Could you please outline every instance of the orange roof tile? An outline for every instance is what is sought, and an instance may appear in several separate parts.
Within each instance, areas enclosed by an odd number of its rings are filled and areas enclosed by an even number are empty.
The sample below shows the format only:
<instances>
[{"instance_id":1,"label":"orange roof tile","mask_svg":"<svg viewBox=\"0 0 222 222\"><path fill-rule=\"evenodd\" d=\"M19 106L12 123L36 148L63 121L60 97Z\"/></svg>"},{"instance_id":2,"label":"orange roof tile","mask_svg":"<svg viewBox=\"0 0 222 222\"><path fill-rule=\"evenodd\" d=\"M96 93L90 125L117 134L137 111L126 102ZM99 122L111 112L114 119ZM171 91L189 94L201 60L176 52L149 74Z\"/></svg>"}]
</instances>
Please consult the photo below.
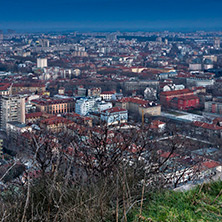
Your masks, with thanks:
<instances>
[{"instance_id":1,"label":"orange roof tile","mask_svg":"<svg viewBox=\"0 0 222 222\"><path fill-rule=\"evenodd\" d=\"M192 93L193 92L189 89L181 89L183 90L178 90L170 91L162 92L159 94L166 96L174 96L175 94L175 96L188 93Z\"/></svg>"}]
</instances>

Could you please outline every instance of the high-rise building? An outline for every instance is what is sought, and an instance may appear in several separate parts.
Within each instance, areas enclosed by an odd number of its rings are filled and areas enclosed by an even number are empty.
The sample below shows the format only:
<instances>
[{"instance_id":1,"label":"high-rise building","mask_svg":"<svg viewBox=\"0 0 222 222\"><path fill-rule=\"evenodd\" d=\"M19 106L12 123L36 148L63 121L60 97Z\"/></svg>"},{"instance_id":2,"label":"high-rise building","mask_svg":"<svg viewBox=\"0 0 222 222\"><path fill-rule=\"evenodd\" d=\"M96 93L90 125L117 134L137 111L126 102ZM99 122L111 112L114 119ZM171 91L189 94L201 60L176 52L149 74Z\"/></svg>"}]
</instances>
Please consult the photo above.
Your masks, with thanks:
<instances>
[{"instance_id":1,"label":"high-rise building","mask_svg":"<svg viewBox=\"0 0 222 222\"><path fill-rule=\"evenodd\" d=\"M25 98L20 96L2 96L0 100L0 125L1 129L6 129L6 126L7 122L12 121L17 121L21 123L25 123Z\"/></svg>"},{"instance_id":2,"label":"high-rise building","mask_svg":"<svg viewBox=\"0 0 222 222\"><path fill-rule=\"evenodd\" d=\"M37 68L43 68L47 67L47 58L37 58Z\"/></svg>"},{"instance_id":3,"label":"high-rise building","mask_svg":"<svg viewBox=\"0 0 222 222\"><path fill-rule=\"evenodd\" d=\"M214 41L214 48L219 49L220 47L220 39L218 38L217 37Z\"/></svg>"},{"instance_id":4,"label":"high-rise building","mask_svg":"<svg viewBox=\"0 0 222 222\"><path fill-rule=\"evenodd\" d=\"M41 42L42 47L49 47L50 45L50 44L49 40L45 39L42 39Z\"/></svg>"},{"instance_id":5,"label":"high-rise building","mask_svg":"<svg viewBox=\"0 0 222 222\"><path fill-rule=\"evenodd\" d=\"M0 30L0 43L3 39L3 32L4 31Z\"/></svg>"}]
</instances>

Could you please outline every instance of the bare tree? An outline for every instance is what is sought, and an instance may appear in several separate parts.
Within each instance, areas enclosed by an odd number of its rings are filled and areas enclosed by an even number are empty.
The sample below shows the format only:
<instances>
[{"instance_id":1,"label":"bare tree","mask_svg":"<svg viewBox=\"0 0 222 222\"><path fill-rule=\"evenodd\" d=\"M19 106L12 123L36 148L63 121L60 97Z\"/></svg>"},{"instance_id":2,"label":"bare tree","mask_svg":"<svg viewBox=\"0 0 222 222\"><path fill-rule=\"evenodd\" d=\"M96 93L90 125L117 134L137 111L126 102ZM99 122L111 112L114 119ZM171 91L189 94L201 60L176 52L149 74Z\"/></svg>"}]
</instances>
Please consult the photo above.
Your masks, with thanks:
<instances>
[{"instance_id":1,"label":"bare tree","mask_svg":"<svg viewBox=\"0 0 222 222\"><path fill-rule=\"evenodd\" d=\"M145 198L146 193L165 186L168 181L164 173L164 168L167 164L170 157L176 150L182 148L182 143L180 137L172 137L168 136L168 142L162 141L163 133L154 132L149 127L143 126L139 126L125 127L121 125L112 126L102 125L96 128L83 127L76 124L71 127L65 127L59 132L42 131L31 134L27 138L26 142L22 144L23 152L32 162L32 167L27 169L23 177L24 184L20 188L22 193L19 197L19 202L15 202L13 206L8 201L12 196L4 201L3 207L0 213L4 218L9 217L4 221L73 221L73 217L77 221L116 221L122 217L127 221L127 214L134 205L138 203L142 203ZM158 150L166 145L170 155L165 159L161 160ZM6 211L7 206L10 206L14 211Z\"/></svg>"}]
</instances>

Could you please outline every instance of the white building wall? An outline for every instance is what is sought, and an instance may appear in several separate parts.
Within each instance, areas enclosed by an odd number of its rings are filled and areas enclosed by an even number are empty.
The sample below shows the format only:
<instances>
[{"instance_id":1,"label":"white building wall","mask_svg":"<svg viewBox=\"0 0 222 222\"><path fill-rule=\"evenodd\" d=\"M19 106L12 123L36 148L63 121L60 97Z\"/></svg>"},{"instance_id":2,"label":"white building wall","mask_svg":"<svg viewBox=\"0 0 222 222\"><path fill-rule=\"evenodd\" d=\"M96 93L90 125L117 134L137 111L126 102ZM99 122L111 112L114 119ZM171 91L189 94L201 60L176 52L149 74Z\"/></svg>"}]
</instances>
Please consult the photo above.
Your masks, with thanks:
<instances>
[{"instance_id":1,"label":"white building wall","mask_svg":"<svg viewBox=\"0 0 222 222\"><path fill-rule=\"evenodd\" d=\"M109 103L102 103L98 104L98 111L100 112L104 110L112 108L112 103L108 102Z\"/></svg>"},{"instance_id":2,"label":"white building wall","mask_svg":"<svg viewBox=\"0 0 222 222\"><path fill-rule=\"evenodd\" d=\"M38 58L37 61L37 68L43 68L47 67L47 59L45 58Z\"/></svg>"},{"instance_id":3,"label":"white building wall","mask_svg":"<svg viewBox=\"0 0 222 222\"><path fill-rule=\"evenodd\" d=\"M100 94L101 98L104 100L108 101L112 100L112 96L115 94Z\"/></svg>"},{"instance_id":4,"label":"white building wall","mask_svg":"<svg viewBox=\"0 0 222 222\"><path fill-rule=\"evenodd\" d=\"M23 123L25 123L25 98L24 98L17 96L3 96L1 100L1 108L2 106L1 113L1 128L5 130L7 122L12 121L17 121Z\"/></svg>"},{"instance_id":5,"label":"white building wall","mask_svg":"<svg viewBox=\"0 0 222 222\"><path fill-rule=\"evenodd\" d=\"M126 111L122 111L120 112L116 112L112 113L106 112L101 114L101 120L104 121L108 123L108 125L114 124L123 123L127 122L128 118L128 112Z\"/></svg>"},{"instance_id":6,"label":"white building wall","mask_svg":"<svg viewBox=\"0 0 222 222\"><path fill-rule=\"evenodd\" d=\"M81 99L77 101L75 105L75 112L80 115L84 116L88 114L92 109L94 106L96 102L96 100L94 99Z\"/></svg>"}]
</instances>

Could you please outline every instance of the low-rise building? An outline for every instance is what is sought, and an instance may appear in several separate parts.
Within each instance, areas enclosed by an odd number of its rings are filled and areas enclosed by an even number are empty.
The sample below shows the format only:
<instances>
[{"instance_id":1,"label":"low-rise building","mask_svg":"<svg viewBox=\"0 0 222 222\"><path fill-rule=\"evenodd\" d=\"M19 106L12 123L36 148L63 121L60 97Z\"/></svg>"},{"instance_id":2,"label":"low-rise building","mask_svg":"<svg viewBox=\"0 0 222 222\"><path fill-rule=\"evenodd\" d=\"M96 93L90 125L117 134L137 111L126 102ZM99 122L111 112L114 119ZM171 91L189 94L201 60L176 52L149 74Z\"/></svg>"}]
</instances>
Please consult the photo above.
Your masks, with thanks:
<instances>
[{"instance_id":1,"label":"low-rise building","mask_svg":"<svg viewBox=\"0 0 222 222\"><path fill-rule=\"evenodd\" d=\"M137 114L141 116L147 114L153 116L157 116L161 114L161 105L158 104L154 102L150 102L146 100L141 99L136 97L125 97L120 100L117 100L116 102L116 106L120 107L129 111L129 113L133 113Z\"/></svg>"},{"instance_id":2,"label":"low-rise building","mask_svg":"<svg viewBox=\"0 0 222 222\"><path fill-rule=\"evenodd\" d=\"M74 124L74 122L70 120L63 117L56 116L46 119L40 121L40 127L43 129L48 130L54 132L59 132L65 129L65 128Z\"/></svg>"},{"instance_id":3,"label":"low-rise building","mask_svg":"<svg viewBox=\"0 0 222 222\"><path fill-rule=\"evenodd\" d=\"M186 88L184 87L186 86L182 85L168 84L163 87L163 91L169 91L178 90L182 90Z\"/></svg>"},{"instance_id":4,"label":"low-rise building","mask_svg":"<svg viewBox=\"0 0 222 222\"><path fill-rule=\"evenodd\" d=\"M77 95L81 97L85 97L86 95L86 91L87 91L83 86L79 86L77 90Z\"/></svg>"},{"instance_id":5,"label":"low-rise building","mask_svg":"<svg viewBox=\"0 0 222 222\"><path fill-rule=\"evenodd\" d=\"M193 96L194 94L194 92L188 89L183 89L181 90L177 90L162 92L160 94L160 101L161 105L168 107L170 107L170 103L172 99L177 98L183 97L186 96Z\"/></svg>"},{"instance_id":6,"label":"low-rise building","mask_svg":"<svg viewBox=\"0 0 222 222\"><path fill-rule=\"evenodd\" d=\"M198 87L203 86L203 87L210 86L214 85L215 80L211 78L187 78L186 81L187 81L187 85L191 85L192 86L194 85Z\"/></svg>"},{"instance_id":7,"label":"low-rise building","mask_svg":"<svg viewBox=\"0 0 222 222\"><path fill-rule=\"evenodd\" d=\"M103 100L108 101L112 100L113 96L116 92L114 91L105 91L101 93L100 96Z\"/></svg>"},{"instance_id":8,"label":"low-rise building","mask_svg":"<svg viewBox=\"0 0 222 222\"><path fill-rule=\"evenodd\" d=\"M98 112L100 113L102 111L112 108L112 103L110 102L100 101L102 102L97 103Z\"/></svg>"},{"instance_id":9,"label":"low-rise building","mask_svg":"<svg viewBox=\"0 0 222 222\"><path fill-rule=\"evenodd\" d=\"M159 75L159 79L166 79L175 77L179 74L175 71L177 70L171 70L169 71L164 73L160 73Z\"/></svg>"},{"instance_id":10,"label":"low-rise building","mask_svg":"<svg viewBox=\"0 0 222 222\"><path fill-rule=\"evenodd\" d=\"M89 112L93 111L93 107L95 106L96 100L95 98L82 98L78 100L77 99L75 106L75 112L80 115L84 116L88 114Z\"/></svg>"},{"instance_id":11,"label":"low-rise building","mask_svg":"<svg viewBox=\"0 0 222 222\"><path fill-rule=\"evenodd\" d=\"M32 130L31 126L29 126L24 123L23 123L16 121L8 121L6 125L6 129L7 135L11 138L17 139L19 135L20 135L25 132L31 132Z\"/></svg>"},{"instance_id":12,"label":"low-rise building","mask_svg":"<svg viewBox=\"0 0 222 222\"><path fill-rule=\"evenodd\" d=\"M66 118L73 121L78 124L85 125L89 125L87 126L92 127L93 123L92 118L90 117L82 116L76 113L69 113L65 115Z\"/></svg>"},{"instance_id":13,"label":"low-rise building","mask_svg":"<svg viewBox=\"0 0 222 222\"><path fill-rule=\"evenodd\" d=\"M8 96L12 94L12 84L10 83L0 83L0 95L3 96L5 95Z\"/></svg>"},{"instance_id":14,"label":"low-rise building","mask_svg":"<svg viewBox=\"0 0 222 222\"><path fill-rule=\"evenodd\" d=\"M43 117L43 113L41 112L36 112L32 113L28 113L25 115L26 121L26 123L33 123L42 119Z\"/></svg>"},{"instance_id":15,"label":"low-rise building","mask_svg":"<svg viewBox=\"0 0 222 222\"><path fill-rule=\"evenodd\" d=\"M173 98L170 103L170 107L177 109L183 110L186 111L184 110L189 110L194 109L199 107L199 98L195 95L191 95L189 96L185 96L177 98L178 97Z\"/></svg>"},{"instance_id":16,"label":"low-rise building","mask_svg":"<svg viewBox=\"0 0 222 222\"><path fill-rule=\"evenodd\" d=\"M12 93L13 95L17 95L18 93L22 94L20 93L28 93L26 92L36 93L43 94L41 93L45 92L45 84L41 83L14 83L12 87Z\"/></svg>"},{"instance_id":17,"label":"low-rise building","mask_svg":"<svg viewBox=\"0 0 222 222\"><path fill-rule=\"evenodd\" d=\"M194 121L192 125L193 125L192 129L191 130L192 134L199 138L210 139L216 140L217 139L221 139L222 135L222 119L220 118L216 118L211 122L213 123L209 123L198 121Z\"/></svg>"},{"instance_id":18,"label":"low-rise building","mask_svg":"<svg viewBox=\"0 0 222 222\"><path fill-rule=\"evenodd\" d=\"M101 88L99 87L95 87L97 88L92 88L88 89L88 96L90 97L93 96L91 97L96 97L100 96L101 92Z\"/></svg>"},{"instance_id":19,"label":"low-rise building","mask_svg":"<svg viewBox=\"0 0 222 222\"><path fill-rule=\"evenodd\" d=\"M128 118L128 114L127 110L119 107L115 107L108 109L101 112L101 120L107 122L108 125L116 124L120 123L124 123L127 122Z\"/></svg>"},{"instance_id":20,"label":"low-rise building","mask_svg":"<svg viewBox=\"0 0 222 222\"><path fill-rule=\"evenodd\" d=\"M60 87L58 90L58 94L60 95L64 95L65 93L65 88L64 87Z\"/></svg>"},{"instance_id":21,"label":"low-rise building","mask_svg":"<svg viewBox=\"0 0 222 222\"><path fill-rule=\"evenodd\" d=\"M205 107L205 111L210 113L221 114L222 114L222 103L220 102L210 101L206 101L204 105Z\"/></svg>"},{"instance_id":22,"label":"low-rise building","mask_svg":"<svg viewBox=\"0 0 222 222\"><path fill-rule=\"evenodd\" d=\"M59 99L47 98L49 99L42 99L32 100L31 103L37 107L37 111L44 112L51 114L59 114L64 113L71 112L75 111L75 101L73 98L69 98Z\"/></svg>"},{"instance_id":23,"label":"low-rise building","mask_svg":"<svg viewBox=\"0 0 222 222\"><path fill-rule=\"evenodd\" d=\"M196 71L202 70L202 62L200 58L197 58L193 59L189 65L189 70Z\"/></svg>"},{"instance_id":24,"label":"low-rise building","mask_svg":"<svg viewBox=\"0 0 222 222\"><path fill-rule=\"evenodd\" d=\"M150 125L150 129L153 130L160 132L163 132L166 126L166 123L159 120L153 120Z\"/></svg>"}]
</instances>

